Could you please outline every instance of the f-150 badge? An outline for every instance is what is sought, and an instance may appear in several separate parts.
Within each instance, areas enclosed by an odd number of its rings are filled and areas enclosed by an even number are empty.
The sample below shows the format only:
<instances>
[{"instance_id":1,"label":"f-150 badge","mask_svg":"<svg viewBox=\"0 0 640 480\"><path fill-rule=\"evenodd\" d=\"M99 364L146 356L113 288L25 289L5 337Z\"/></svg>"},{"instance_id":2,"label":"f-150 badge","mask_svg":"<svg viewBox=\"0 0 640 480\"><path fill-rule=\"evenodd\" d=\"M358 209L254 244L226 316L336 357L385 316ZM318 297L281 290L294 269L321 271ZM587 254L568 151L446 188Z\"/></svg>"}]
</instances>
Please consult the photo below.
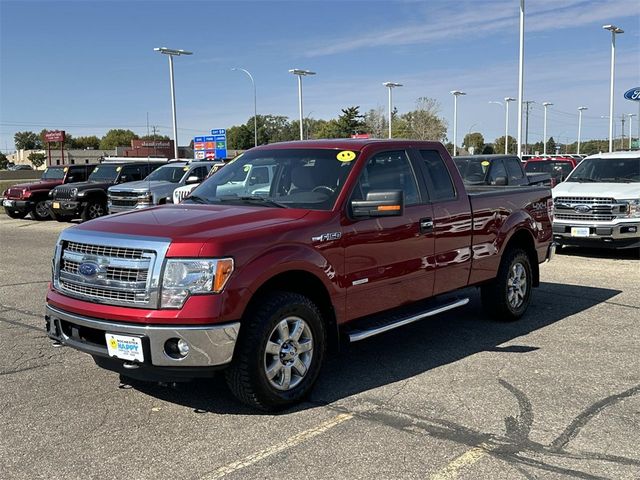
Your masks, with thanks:
<instances>
[{"instance_id":1,"label":"f-150 badge","mask_svg":"<svg viewBox=\"0 0 640 480\"><path fill-rule=\"evenodd\" d=\"M331 232L329 233L325 233L318 236L315 236L311 238L312 242L324 242L328 241L337 240L341 238L341 232Z\"/></svg>"}]
</instances>

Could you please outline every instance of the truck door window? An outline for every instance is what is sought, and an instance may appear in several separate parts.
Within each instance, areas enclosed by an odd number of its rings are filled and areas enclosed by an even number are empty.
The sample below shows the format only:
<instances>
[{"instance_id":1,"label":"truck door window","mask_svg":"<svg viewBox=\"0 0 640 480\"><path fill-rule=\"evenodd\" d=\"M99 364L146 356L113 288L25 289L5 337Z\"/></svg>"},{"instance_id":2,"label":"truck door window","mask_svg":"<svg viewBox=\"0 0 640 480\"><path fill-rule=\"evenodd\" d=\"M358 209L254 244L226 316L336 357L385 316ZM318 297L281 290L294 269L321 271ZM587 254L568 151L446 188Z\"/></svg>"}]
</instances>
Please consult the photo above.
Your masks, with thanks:
<instances>
[{"instance_id":1,"label":"truck door window","mask_svg":"<svg viewBox=\"0 0 640 480\"><path fill-rule=\"evenodd\" d=\"M507 177L507 173L502 161L503 160L494 160L491 165L489 177L489 185L495 185L496 181L496 178L501 177Z\"/></svg>"},{"instance_id":2,"label":"truck door window","mask_svg":"<svg viewBox=\"0 0 640 480\"><path fill-rule=\"evenodd\" d=\"M429 196L432 201L441 201L455 199L456 195L454 186L447 168L439 152L435 150L420 150L420 154L424 162L426 176L426 180Z\"/></svg>"},{"instance_id":3,"label":"truck door window","mask_svg":"<svg viewBox=\"0 0 640 480\"><path fill-rule=\"evenodd\" d=\"M369 191L403 190L405 205L412 205L420 202L417 184L413 170L406 152L403 150L398 151L381 152L375 155L368 160L367 164L361 173L359 180L352 195L352 199L366 199L366 196Z\"/></svg>"},{"instance_id":4,"label":"truck door window","mask_svg":"<svg viewBox=\"0 0 640 480\"><path fill-rule=\"evenodd\" d=\"M132 165L129 166L125 166L122 171L121 178L125 178L122 180L128 182L140 180L144 177L140 166Z\"/></svg>"},{"instance_id":5,"label":"truck door window","mask_svg":"<svg viewBox=\"0 0 640 480\"><path fill-rule=\"evenodd\" d=\"M269 172L268 167L264 166L265 167L254 167L251 172L249 180L249 185L264 184L269 184Z\"/></svg>"},{"instance_id":6,"label":"truck door window","mask_svg":"<svg viewBox=\"0 0 640 480\"><path fill-rule=\"evenodd\" d=\"M507 168L506 169L508 174L509 184L516 182L516 183L524 178L524 174L520 162L517 158L508 158L504 160Z\"/></svg>"},{"instance_id":7,"label":"truck door window","mask_svg":"<svg viewBox=\"0 0 640 480\"><path fill-rule=\"evenodd\" d=\"M191 176L195 176L202 181L206 176L208 172L208 171L207 167L201 166L196 168L188 175Z\"/></svg>"}]
</instances>

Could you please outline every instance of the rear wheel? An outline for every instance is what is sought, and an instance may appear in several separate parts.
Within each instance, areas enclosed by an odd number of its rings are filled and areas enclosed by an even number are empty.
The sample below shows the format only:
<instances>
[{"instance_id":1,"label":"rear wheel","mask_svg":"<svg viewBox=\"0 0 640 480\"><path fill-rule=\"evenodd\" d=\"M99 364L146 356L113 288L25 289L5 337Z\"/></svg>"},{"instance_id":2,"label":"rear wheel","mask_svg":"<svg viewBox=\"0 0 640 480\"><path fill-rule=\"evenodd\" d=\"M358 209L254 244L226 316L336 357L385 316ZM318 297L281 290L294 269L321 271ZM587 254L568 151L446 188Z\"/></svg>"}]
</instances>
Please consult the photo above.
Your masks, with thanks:
<instances>
[{"instance_id":1,"label":"rear wheel","mask_svg":"<svg viewBox=\"0 0 640 480\"><path fill-rule=\"evenodd\" d=\"M105 215L107 210L106 209L106 205L99 201L89 201L83 210L81 217L83 221L91 220Z\"/></svg>"},{"instance_id":2,"label":"rear wheel","mask_svg":"<svg viewBox=\"0 0 640 480\"><path fill-rule=\"evenodd\" d=\"M286 408L300 402L311 390L319 374L324 355L326 343L326 332L319 309L313 302L303 295L287 292L274 292L257 302L243 321L233 362L226 372L227 383L236 397L244 403L262 410L277 410Z\"/></svg>"},{"instance_id":3,"label":"rear wheel","mask_svg":"<svg viewBox=\"0 0 640 480\"><path fill-rule=\"evenodd\" d=\"M10 218L17 219L21 219L25 217L28 213L29 212L24 212L17 210L11 210L7 208L5 208L5 212Z\"/></svg>"},{"instance_id":4,"label":"rear wheel","mask_svg":"<svg viewBox=\"0 0 640 480\"><path fill-rule=\"evenodd\" d=\"M46 204L46 200L42 200L36 202L30 213L31 213L31 217L35 220L42 221L51 219L50 211Z\"/></svg>"},{"instance_id":5,"label":"rear wheel","mask_svg":"<svg viewBox=\"0 0 640 480\"><path fill-rule=\"evenodd\" d=\"M482 303L485 311L497 320L506 321L513 321L519 319L525 312L530 302L533 281L531 264L528 256L523 249L510 249L505 252L499 268L497 277L490 283L482 286L481 293Z\"/></svg>"}]
</instances>

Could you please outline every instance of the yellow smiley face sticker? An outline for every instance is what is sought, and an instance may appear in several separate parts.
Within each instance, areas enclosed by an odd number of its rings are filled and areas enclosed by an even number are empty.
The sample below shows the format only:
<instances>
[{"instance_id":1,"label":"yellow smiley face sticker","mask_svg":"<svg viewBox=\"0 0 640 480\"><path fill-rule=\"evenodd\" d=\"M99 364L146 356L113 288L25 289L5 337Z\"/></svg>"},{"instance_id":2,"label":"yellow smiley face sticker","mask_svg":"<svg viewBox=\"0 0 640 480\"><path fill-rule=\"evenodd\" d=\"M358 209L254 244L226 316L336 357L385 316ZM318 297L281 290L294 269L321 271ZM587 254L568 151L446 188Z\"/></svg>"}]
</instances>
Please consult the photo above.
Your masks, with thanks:
<instances>
[{"instance_id":1,"label":"yellow smiley face sticker","mask_svg":"<svg viewBox=\"0 0 640 480\"><path fill-rule=\"evenodd\" d=\"M356 153L352 151L342 151L338 153L336 157L338 161L345 162L350 162L354 160L356 156Z\"/></svg>"},{"instance_id":2,"label":"yellow smiley face sticker","mask_svg":"<svg viewBox=\"0 0 640 480\"><path fill-rule=\"evenodd\" d=\"M184 171L188 171L189 169L188 165L187 167L186 165L183 169Z\"/></svg>"},{"instance_id":3,"label":"yellow smiley face sticker","mask_svg":"<svg viewBox=\"0 0 640 480\"><path fill-rule=\"evenodd\" d=\"M120 172L122 169L122 167L117 167L116 170L118 172Z\"/></svg>"},{"instance_id":4,"label":"yellow smiley face sticker","mask_svg":"<svg viewBox=\"0 0 640 480\"><path fill-rule=\"evenodd\" d=\"M488 161L485 161L481 162L481 165L484 167L488 167L490 164L490 162Z\"/></svg>"},{"instance_id":5,"label":"yellow smiley face sticker","mask_svg":"<svg viewBox=\"0 0 640 480\"><path fill-rule=\"evenodd\" d=\"M68 170L68 167L64 167L63 170L65 172L69 171Z\"/></svg>"},{"instance_id":6,"label":"yellow smiley face sticker","mask_svg":"<svg viewBox=\"0 0 640 480\"><path fill-rule=\"evenodd\" d=\"M110 346L112 349L116 349L118 344L116 339L112 338L109 342Z\"/></svg>"}]
</instances>

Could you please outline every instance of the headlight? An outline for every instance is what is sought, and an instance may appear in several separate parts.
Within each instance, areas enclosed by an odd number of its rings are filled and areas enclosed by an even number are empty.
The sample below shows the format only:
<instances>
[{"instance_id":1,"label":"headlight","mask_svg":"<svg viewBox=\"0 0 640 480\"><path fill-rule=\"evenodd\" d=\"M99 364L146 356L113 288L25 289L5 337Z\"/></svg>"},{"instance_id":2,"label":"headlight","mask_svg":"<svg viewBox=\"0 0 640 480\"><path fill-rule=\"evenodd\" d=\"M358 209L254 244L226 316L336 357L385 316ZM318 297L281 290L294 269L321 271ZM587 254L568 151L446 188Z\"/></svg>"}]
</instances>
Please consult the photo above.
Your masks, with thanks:
<instances>
[{"instance_id":1,"label":"headlight","mask_svg":"<svg viewBox=\"0 0 640 480\"><path fill-rule=\"evenodd\" d=\"M640 218L640 199L625 199L620 201L626 203L627 203L627 207L626 218Z\"/></svg>"},{"instance_id":2,"label":"headlight","mask_svg":"<svg viewBox=\"0 0 640 480\"><path fill-rule=\"evenodd\" d=\"M187 298L193 294L201 294L220 293L226 284L234 269L233 259L229 258L221 259L167 259L162 280L161 303L161 308L181 308Z\"/></svg>"},{"instance_id":3,"label":"headlight","mask_svg":"<svg viewBox=\"0 0 640 480\"><path fill-rule=\"evenodd\" d=\"M76 188L72 188L70 191L71 198L72 197L76 197L78 194L78 189Z\"/></svg>"},{"instance_id":4,"label":"headlight","mask_svg":"<svg viewBox=\"0 0 640 480\"><path fill-rule=\"evenodd\" d=\"M153 198L151 193L149 192L142 192L144 193L140 193L137 197L137 202L140 203L151 203Z\"/></svg>"}]
</instances>

